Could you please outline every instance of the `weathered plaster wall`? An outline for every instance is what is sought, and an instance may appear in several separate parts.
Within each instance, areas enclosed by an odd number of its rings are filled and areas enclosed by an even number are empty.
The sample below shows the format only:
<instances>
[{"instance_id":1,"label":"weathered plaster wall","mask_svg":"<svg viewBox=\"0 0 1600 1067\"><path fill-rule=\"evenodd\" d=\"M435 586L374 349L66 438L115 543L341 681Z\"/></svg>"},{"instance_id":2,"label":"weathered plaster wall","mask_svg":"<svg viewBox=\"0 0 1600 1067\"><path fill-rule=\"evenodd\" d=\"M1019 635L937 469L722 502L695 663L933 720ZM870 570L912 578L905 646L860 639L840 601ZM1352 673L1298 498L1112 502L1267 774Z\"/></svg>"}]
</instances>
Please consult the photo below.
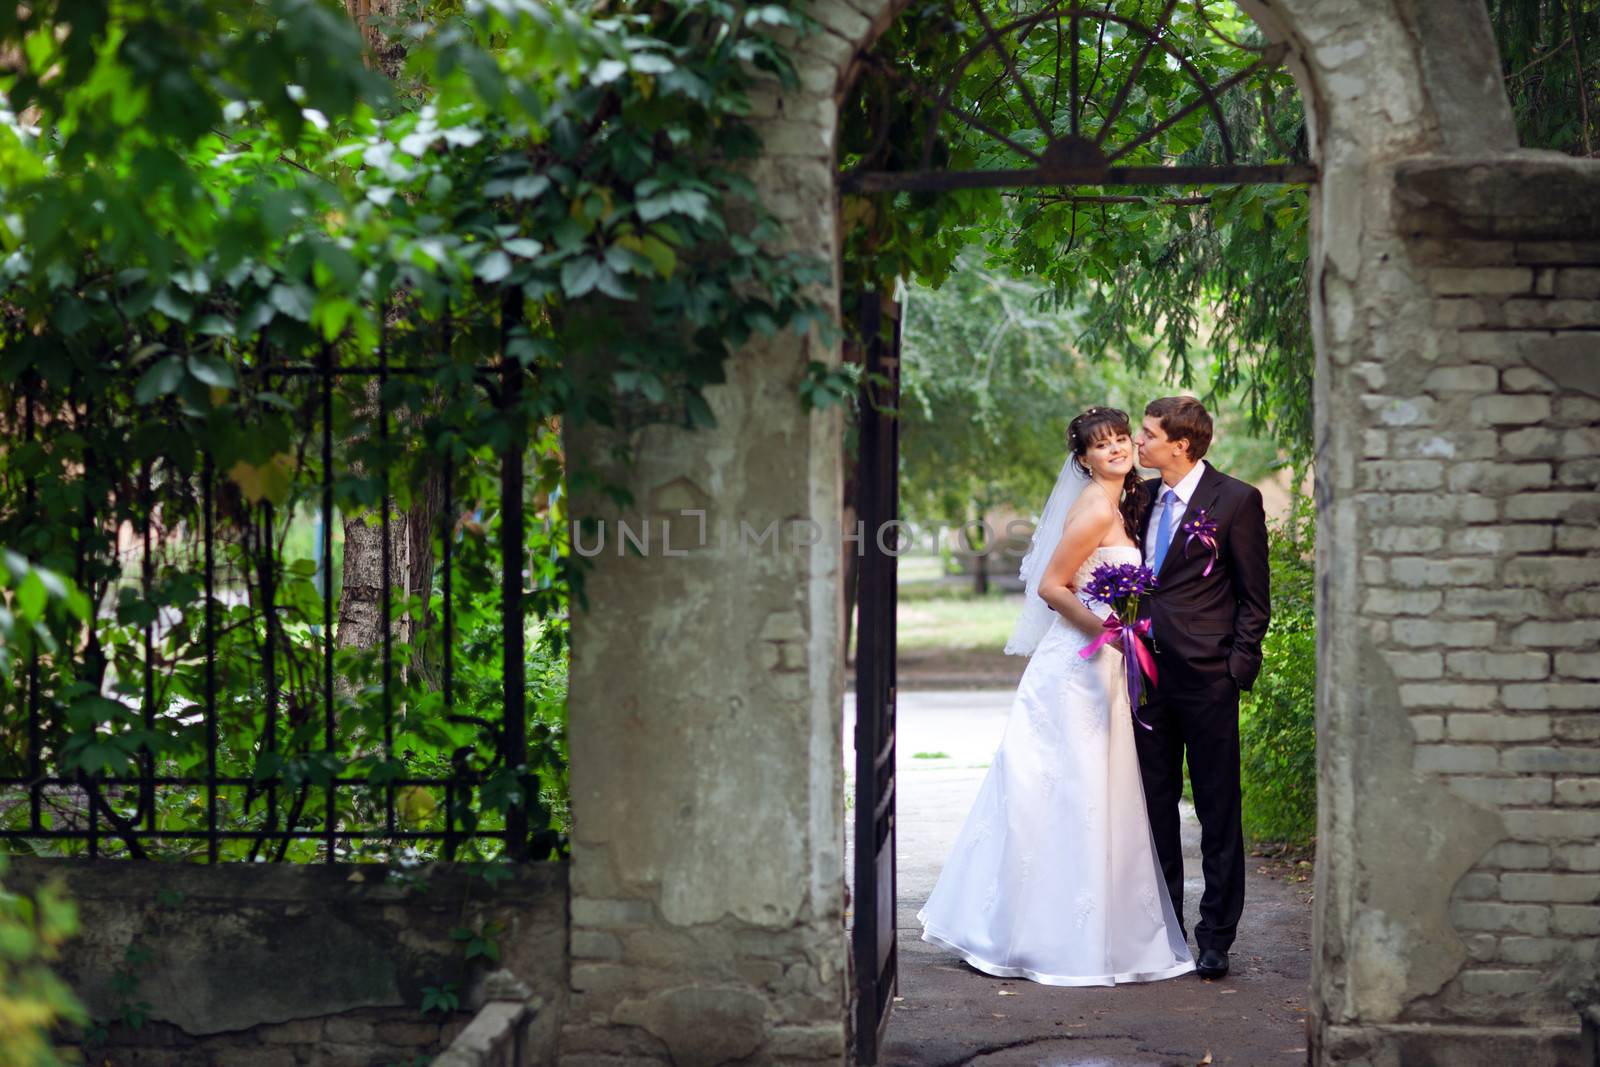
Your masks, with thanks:
<instances>
[{"instance_id":1,"label":"weathered plaster wall","mask_svg":"<svg viewBox=\"0 0 1600 1067\"><path fill-rule=\"evenodd\" d=\"M1600 735L1600 659L1600 494L1600 166L1539 153L1461 159L1414 159L1395 168L1394 222L1409 274L1425 283L1429 328L1416 336L1410 358L1358 362L1370 417L1349 459L1355 490L1346 503L1361 548L1354 572L1362 601L1352 629L1364 661L1356 693L1368 705L1367 726L1332 739L1348 749L1354 781L1345 828L1325 818L1337 841L1323 881L1337 887L1350 908L1325 917L1319 962L1324 1051L1329 1062L1582 1063L1571 990L1593 982L1600 920ZM1410 729L1372 714L1379 708L1403 711Z\"/></svg>"},{"instance_id":2,"label":"weathered plaster wall","mask_svg":"<svg viewBox=\"0 0 1600 1067\"><path fill-rule=\"evenodd\" d=\"M846 955L843 891L839 551L788 526L789 519L811 518L824 530L837 529L841 493L837 414L808 416L799 408L798 387L807 359L828 357L805 340L754 347L730 363L728 381L707 391L720 425L691 434L661 426L639 432L637 465L613 475L632 488L639 506L628 519L636 536L649 523L645 551L618 555L618 528L610 524L586 585L593 611L574 610L569 742L572 759L572 1000L561 1044L563 1064L838 1062L844 1054ZM829 212L829 171L815 148L812 155L764 159L757 180L787 190L813 188L815 195L778 200L797 242L832 241L815 216ZM607 453L597 434L573 431L566 446L574 461ZM577 496L573 513L616 517L615 508ZM705 543L700 545L700 519L683 510L704 511Z\"/></svg>"},{"instance_id":3,"label":"weathered plaster wall","mask_svg":"<svg viewBox=\"0 0 1600 1067\"><path fill-rule=\"evenodd\" d=\"M10 888L26 889L46 878L60 879L79 909L81 933L67 944L60 971L97 1020L115 1020L125 1004L146 1004L149 1021L137 1029L114 1024L104 1056L117 1067L274 1067L365 1067L439 1053L484 1003L491 970L502 967L543 1001L530 1033L535 1062L549 1062L566 987L566 869L557 863L521 866L495 885L446 868L419 868L393 879L379 865L192 865L42 860L13 857L5 877ZM502 956L498 964L468 963L452 929L500 923ZM462 1010L444 1015L422 1012L423 988L456 983ZM136 981L131 991L119 992L111 983L124 966ZM146 960L128 964L129 947L138 947Z\"/></svg>"}]
</instances>

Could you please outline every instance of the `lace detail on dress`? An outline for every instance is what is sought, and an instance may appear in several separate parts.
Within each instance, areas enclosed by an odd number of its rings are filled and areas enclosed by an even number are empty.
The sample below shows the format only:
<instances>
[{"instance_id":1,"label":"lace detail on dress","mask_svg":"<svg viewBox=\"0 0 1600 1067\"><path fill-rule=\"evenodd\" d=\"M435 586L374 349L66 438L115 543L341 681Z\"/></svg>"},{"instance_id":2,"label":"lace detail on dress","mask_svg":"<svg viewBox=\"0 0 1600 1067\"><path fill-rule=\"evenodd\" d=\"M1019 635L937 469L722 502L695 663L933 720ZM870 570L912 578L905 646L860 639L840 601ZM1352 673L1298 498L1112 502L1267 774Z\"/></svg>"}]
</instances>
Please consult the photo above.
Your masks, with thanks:
<instances>
[{"instance_id":1,"label":"lace detail on dress","mask_svg":"<svg viewBox=\"0 0 1600 1067\"><path fill-rule=\"evenodd\" d=\"M1057 727L1057 723L1050 711L1041 704L1031 703L1027 705L1028 720L1030 725L1036 734L1043 740L1052 740Z\"/></svg>"},{"instance_id":2,"label":"lace detail on dress","mask_svg":"<svg viewBox=\"0 0 1600 1067\"><path fill-rule=\"evenodd\" d=\"M1077 896L1073 910L1074 924L1076 929L1081 931L1097 910L1097 905L1093 894L1086 890L1082 890Z\"/></svg>"},{"instance_id":3,"label":"lace detail on dress","mask_svg":"<svg viewBox=\"0 0 1600 1067\"><path fill-rule=\"evenodd\" d=\"M1154 882L1146 882L1141 887L1139 898L1145 912L1152 922L1159 925L1165 922L1161 911Z\"/></svg>"},{"instance_id":4,"label":"lace detail on dress","mask_svg":"<svg viewBox=\"0 0 1600 1067\"><path fill-rule=\"evenodd\" d=\"M1041 793L1044 799L1050 799L1065 777L1065 770L1060 764L1052 761L1046 761L1041 769L1040 776Z\"/></svg>"},{"instance_id":5,"label":"lace detail on dress","mask_svg":"<svg viewBox=\"0 0 1600 1067\"><path fill-rule=\"evenodd\" d=\"M1109 723L1109 708L1102 704L1092 704L1085 702L1080 706L1077 718L1083 733L1090 738L1098 738L1106 733Z\"/></svg>"}]
</instances>

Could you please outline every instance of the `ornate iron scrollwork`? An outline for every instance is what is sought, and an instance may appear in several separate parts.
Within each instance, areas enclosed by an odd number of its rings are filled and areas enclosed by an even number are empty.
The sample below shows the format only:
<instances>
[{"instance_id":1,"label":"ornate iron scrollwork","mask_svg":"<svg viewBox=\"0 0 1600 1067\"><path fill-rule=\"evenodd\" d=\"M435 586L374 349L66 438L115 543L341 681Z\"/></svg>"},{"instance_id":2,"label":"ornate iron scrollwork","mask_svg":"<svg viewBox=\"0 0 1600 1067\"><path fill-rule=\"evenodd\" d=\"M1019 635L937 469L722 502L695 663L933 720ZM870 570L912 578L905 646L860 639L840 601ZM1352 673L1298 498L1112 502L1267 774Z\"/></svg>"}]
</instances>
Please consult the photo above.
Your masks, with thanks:
<instances>
[{"instance_id":1,"label":"ornate iron scrollwork","mask_svg":"<svg viewBox=\"0 0 1600 1067\"><path fill-rule=\"evenodd\" d=\"M872 54L861 57L862 70L879 76L879 84L915 98L923 109L920 160L914 168L883 167L883 152L868 151L840 182L846 192L1083 185L1187 185L1312 182L1317 169L1294 153L1278 131L1274 102L1288 48L1285 44L1252 45L1219 29L1204 0L1184 5L1178 24L1179 0L1166 0L1152 21L1114 9L1061 0L997 23L980 0L952 0L946 24L964 46L954 61L938 69L934 86L891 56ZM1224 98L1253 85L1260 98L1252 117L1263 133L1256 141L1275 150L1273 161L1249 162L1238 159L1237 115L1230 116ZM1206 162L1185 162L1163 139L1194 113L1201 112L1214 149ZM1188 46L1205 38L1251 60L1228 72L1197 60ZM993 166L962 170L940 165L936 157L955 142ZM1020 120L1007 126L981 114L982 100L998 89L1013 94L1006 113ZM1103 74L1108 42L1132 60L1115 73L1115 86ZM987 86L974 90L974 73L988 56L1000 67ZM1141 85L1141 74L1157 77L1170 91L1158 104ZM874 125L885 120L887 109L870 103ZM885 131L878 128L874 148L881 147ZM1043 37L1048 47L1027 49ZM1095 58L1085 78L1086 54ZM1131 118L1140 121L1138 129L1126 129Z\"/></svg>"}]
</instances>

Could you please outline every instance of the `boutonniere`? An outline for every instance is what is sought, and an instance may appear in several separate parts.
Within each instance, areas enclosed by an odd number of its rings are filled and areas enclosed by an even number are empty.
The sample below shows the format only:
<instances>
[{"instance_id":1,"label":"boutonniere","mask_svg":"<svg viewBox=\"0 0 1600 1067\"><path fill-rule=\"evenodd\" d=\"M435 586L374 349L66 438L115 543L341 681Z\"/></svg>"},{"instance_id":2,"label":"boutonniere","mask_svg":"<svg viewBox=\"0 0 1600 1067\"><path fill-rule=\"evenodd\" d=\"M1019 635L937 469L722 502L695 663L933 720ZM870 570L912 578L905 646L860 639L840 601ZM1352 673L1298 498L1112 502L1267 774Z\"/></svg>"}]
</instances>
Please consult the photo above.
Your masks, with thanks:
<instances>
[{"instance_id":1,"label":"boutonniere","mask_svg":"<svg viewBox=\"0 0 1600 1067\"><path fill-rule=\"evenodd\" d=\"M1202 576L1209 576L1218 558L1218 550L1217 539L1218 527L1203 508L1195 511L1193 515L1185 520L1179 528L1188 535L1185 545L1185 557L1196 540L1211 550L1211 560L1207 563Z\"/></svg>"}]
</instances>

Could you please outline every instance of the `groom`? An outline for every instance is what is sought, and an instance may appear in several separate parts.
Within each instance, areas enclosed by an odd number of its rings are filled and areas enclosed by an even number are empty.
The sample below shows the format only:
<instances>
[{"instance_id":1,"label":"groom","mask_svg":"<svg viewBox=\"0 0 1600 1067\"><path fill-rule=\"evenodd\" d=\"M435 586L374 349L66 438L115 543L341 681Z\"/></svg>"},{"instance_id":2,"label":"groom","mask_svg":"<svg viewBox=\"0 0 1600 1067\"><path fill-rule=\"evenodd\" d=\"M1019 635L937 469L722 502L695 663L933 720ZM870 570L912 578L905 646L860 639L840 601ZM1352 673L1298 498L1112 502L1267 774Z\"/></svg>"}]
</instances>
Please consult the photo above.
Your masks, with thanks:
<instances>
[{"instance_id":1,"label":"groom","mask_svg":"<svg viewBox=\"0 0 1600 1067\"><path fill-rule=\"evenodd\" d=\"M1141 601L1141 615L1149 615L1159 681L1141 715L1153 729L1135 729L1148 813L1158 857L1181 924L1184 880L1179 811L1185 750L1200 824L1204 885L1195 932L1198 974L1206 978L1224 977L1244 899L1245 859L1241 820L1239 694L1251 687L1262 665L1261 644L1269 622L1269 570L1265 521L1261 492L1203 462L1212 437L1212 419L1201 403L1190 397L1167 397L1150 402L1136 438L1139 465L1160 472L1142 485L1141 538L1147 566L1158 575L1155 592Z\"/></svg>"}]
</instances>

